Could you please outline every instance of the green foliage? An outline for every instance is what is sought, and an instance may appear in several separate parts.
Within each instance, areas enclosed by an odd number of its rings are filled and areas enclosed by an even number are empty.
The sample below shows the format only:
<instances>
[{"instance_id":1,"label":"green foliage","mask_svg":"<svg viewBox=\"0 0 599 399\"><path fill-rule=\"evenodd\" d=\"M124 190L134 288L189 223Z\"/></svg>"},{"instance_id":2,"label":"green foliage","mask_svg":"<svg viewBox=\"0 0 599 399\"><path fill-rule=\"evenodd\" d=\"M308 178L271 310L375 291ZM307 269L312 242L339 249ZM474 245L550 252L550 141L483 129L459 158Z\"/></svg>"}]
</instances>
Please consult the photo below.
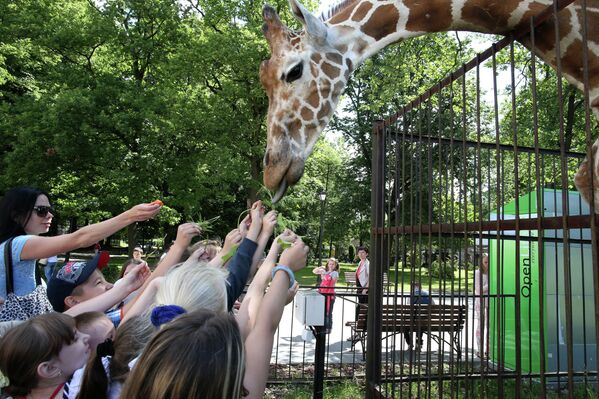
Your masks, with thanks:
<instances>
[{"instance_id":1,"label":"green foliage","mask_svg":"<svg viewBox=\"0 0 599 399\"><path fill-rule=\"evenodd\" d=\"M437 259L430 264L429 269L429 274L434 277L445 280L454 280L455 267L453 266L453 262Z\"/></svg>"},{"instance_id":2,"label":"green foliage","mask_svg":"<svg viewBox=\"0 0 599 399\"><path fill-rule=\"evenodd\" d=\"M325 382L323 397L333 399L358 399L364 397L364 389L359 382L353 381L344 381L342 382ZM267 388L267 391L264 397L266 398L303 399L308 399L312 397L313 389L310 385L292 385L274 385Z\"/></svg>"}]
</instances>

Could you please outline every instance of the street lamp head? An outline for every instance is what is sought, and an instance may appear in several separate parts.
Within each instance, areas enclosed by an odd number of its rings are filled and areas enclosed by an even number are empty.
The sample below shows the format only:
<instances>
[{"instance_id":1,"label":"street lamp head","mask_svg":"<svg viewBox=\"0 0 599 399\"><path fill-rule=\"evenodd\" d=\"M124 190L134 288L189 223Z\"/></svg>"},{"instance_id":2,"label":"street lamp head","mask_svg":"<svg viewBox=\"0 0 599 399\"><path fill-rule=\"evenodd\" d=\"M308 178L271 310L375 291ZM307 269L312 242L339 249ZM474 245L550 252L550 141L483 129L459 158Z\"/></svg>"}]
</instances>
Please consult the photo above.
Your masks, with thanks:
<instances>
[{"instance_id":1,"label":"street lamp head","mask_svg":"<svg viewBox=\"0 0 599 399\"><path fill-rule=\"evenodd\" d=\"M327 195L325 191L321 191L321 193L320 191L318 195L320 200L321 201L325 201L326 197L326 195Z\"/></svg>"}]
</instances>

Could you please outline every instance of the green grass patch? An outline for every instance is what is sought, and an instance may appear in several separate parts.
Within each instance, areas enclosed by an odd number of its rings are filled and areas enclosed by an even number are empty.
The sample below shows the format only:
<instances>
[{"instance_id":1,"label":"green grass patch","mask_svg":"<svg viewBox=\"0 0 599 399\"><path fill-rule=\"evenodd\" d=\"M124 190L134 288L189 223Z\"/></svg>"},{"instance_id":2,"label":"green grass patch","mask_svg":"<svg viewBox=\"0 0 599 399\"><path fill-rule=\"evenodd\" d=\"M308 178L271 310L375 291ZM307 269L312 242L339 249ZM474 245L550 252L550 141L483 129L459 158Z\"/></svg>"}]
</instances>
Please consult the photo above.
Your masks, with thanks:
<instances>
[{"instance_id":1,"label":"green grass patch","mask_svg":"<svg viewBox=\"0 0 599 399\"><path fill-rule=\"evenodd\" d=\"M454 279L442 279L429 275L429 270L426 268L415 269L413 272L410 268L399 268L397 271L393 270L387 274L391 291L396 283L399 291L409 292L410 287L410 282L413 280L420 281L423 288L437 292L441 291L446 292L466 292L466 287L470 293L473 292L474 270L468 270L467 274L465 270L454 271ZM294 274L297 281L302 285L315 285L317 276L311 272L317 264L312 264ZM341 263L339 272L340 276L336 285L343 287L347 286L344 273L347 272L355 273L358 264L350 263Z\"/></svg>"},{"instance_id":2,"label":"green grass patch","mask_svg":"<svg viewBox=\"0 0 599 399\"><path fill-rule=\"evenodd\" d=\"M325 382L323 396L326 399L360 399L364 397L364 387L357 381L350 380L341 382ZM285 384L283 385L273 385L268 387L263 398L274 399L308 399L312 398L313 388L311 384Z\"/></svg>"}]
</instances>

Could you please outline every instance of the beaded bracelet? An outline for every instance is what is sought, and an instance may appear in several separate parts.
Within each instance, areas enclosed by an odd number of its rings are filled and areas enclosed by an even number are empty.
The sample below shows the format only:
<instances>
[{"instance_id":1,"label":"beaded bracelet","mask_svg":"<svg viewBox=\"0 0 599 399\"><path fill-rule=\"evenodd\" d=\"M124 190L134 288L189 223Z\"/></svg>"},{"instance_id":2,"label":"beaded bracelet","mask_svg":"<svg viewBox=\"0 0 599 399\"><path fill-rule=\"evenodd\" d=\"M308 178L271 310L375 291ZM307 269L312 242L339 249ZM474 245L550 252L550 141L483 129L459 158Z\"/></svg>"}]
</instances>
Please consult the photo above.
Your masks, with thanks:
<instances>
[{"instance_id":1,"label":"beaded bracelet","mask_svg":"<svg viewBox=\"0 0 599 399\"><path fill-rule=\"evenodd\" d=\"M295 282L294 273L288 266L282 265L278 265L273 268L272 272L271 279L274 279L275 273L280 270L284 271L288 274L290 281L289 289L290 288L292 288Z\"/></svg>"}]
</instances>

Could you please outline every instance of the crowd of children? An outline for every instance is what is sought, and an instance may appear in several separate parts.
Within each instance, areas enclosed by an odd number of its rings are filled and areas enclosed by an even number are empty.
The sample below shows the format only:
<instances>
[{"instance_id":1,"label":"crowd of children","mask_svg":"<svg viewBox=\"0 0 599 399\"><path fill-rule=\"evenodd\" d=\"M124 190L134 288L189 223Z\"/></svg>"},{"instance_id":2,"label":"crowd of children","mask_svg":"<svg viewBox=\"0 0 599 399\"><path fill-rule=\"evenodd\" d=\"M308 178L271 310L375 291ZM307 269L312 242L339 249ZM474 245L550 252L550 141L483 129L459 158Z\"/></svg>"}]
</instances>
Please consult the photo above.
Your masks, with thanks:
<instances>
[{"instance_id":1,"label":"crowd of children","mask_svg":"<svg viewBox=\"0 0 599 399\"><path fill-rule=\"evenodd\" d=\"M35 277L35 261L82 247L90 246L132 223L150 219L160 212L161 203L140 204L112 219L82 228L74 233L51 237L39 236L49 230L53 215L49 195L41 190L22 187L7 191L0 204L0 370L9 383L2 389L2 397L21 398L255 398L262 397L266 385L274 334L281 318L284 306L291 301L298 288L293 273L305 267L308 248L297 235L287 230L273 240L265 259L263 255L277 224L276 211L266 212L260 201L254 203L248 216L225 239L222 248L215 242L204 242L191 246L191 240L202 232L195 223L184 223L178 227L176 240L152 272L141 258L124 264L119 279L114 285L104 279L102 268L109 262L106 253L99 251L91 260L68 262L53 273L46 286ZM248 280L252 280L241 303L237 302Z\"/></svg>"}]
</instances>

